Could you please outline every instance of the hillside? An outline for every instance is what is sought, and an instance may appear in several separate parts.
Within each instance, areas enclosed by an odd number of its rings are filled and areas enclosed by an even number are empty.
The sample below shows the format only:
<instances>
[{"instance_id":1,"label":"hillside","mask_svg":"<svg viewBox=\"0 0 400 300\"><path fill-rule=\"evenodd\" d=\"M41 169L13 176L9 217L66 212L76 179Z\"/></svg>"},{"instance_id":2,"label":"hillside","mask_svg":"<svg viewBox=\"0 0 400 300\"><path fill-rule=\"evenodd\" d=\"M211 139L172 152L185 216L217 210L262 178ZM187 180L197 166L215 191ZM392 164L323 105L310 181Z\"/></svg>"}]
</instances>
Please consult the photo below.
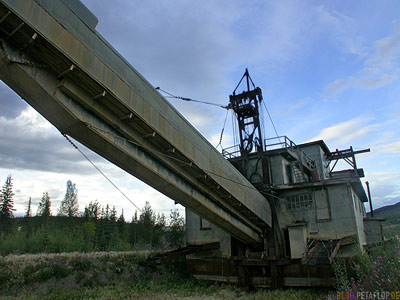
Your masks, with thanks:
<instances>
[{"instance_id":1,"label":"hillside","mask_svg":"<svg viewBox=\"0 0 400 300\"><path fill-rule=\"evenodd\" d=\"M400 202L397 203L393 205L391 205L386 206L376 209L374 209L374 217L384 218L388 219L399 218L399 222L400 220ZM370 216L370 212L366 215Z\"/></svg>"},{"instance_id":2,"label":"hillside","mask_svg":"<svg viewBox=\"0 0 400 300\"><path fill-rule=\"evenodd\" d=\"M385 206L374 210L374 217L382 218L386 218L382 225L382 227L385 238L389 238L398 237L400 230L400 202L396 203L397 204ZM370 216L369 212L367 216Z\"/></svg>"}]
</instances>

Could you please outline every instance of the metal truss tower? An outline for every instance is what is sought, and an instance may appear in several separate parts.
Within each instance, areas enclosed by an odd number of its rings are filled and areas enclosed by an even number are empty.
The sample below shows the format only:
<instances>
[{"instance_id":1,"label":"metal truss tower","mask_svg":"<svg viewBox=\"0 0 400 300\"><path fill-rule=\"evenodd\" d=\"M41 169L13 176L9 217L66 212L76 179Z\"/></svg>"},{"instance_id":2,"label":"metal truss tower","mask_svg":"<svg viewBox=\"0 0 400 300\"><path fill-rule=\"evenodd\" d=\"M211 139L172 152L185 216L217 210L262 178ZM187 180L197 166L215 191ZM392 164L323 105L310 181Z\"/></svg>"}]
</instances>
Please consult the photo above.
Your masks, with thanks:
<instances>
[{"instance_id":1,"label":"metal truss tower","mask_svg":"<svg viewBox=\"0 0 400 300\"><path fill-rule=\"evenodd\" d=\"M235 89L230 97L230 105L237 117L240 141L240 150L242 158L246 158L250 152L263 152L263 141L261 131L259 111L259 104L261 104L262 99L262 93L260 88L255 86L250 76L247 67L245 72ZM245 78L247 90L239 94L235 94L243 80ZM250 82L254 89L250 90Z\"/></svg>"}]
</instances>

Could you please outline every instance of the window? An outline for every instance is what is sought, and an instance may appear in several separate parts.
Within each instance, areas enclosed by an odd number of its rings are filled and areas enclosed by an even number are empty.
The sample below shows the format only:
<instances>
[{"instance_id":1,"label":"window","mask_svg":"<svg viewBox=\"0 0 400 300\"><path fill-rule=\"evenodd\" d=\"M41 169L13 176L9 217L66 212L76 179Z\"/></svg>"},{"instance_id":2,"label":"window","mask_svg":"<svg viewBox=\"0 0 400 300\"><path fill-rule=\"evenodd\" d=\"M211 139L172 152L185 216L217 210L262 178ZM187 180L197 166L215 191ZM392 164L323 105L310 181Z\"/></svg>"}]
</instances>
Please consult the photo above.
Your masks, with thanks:
<instances>
[{"instance_id":1,"label":"window","mask_svg":"<svg viewBox=\"0 0 400 300\"><path fill-rule=\"evenodd\" d=\"M286 171L288 182L288 184L292 184L294 183L292 175L292 168L290 164L286 165Z\"/></svg>"},{"instance_id":2,"label":"window","mask_svg":"<svg viewBox=\"0 0 400 300\"><path fill-rule=\"evenodd\" d=\"M315 189L314 192L315 205L316 211L317 221L331 220L329 199L327 190L325 188L321 188L319 189Z\"/></svg>"},{"instance_id":3,"label":"window","mask_svg":"<svg viewBox=\"0 0 400 300\"><path fill-rule=\"evenodd\" d=\"M313 207L313 201L312 194L303 194L301 195L297 195L287 196L286 199L286 210L290 211L297 210L307 210Z\"/></svg>"}]
</instances>

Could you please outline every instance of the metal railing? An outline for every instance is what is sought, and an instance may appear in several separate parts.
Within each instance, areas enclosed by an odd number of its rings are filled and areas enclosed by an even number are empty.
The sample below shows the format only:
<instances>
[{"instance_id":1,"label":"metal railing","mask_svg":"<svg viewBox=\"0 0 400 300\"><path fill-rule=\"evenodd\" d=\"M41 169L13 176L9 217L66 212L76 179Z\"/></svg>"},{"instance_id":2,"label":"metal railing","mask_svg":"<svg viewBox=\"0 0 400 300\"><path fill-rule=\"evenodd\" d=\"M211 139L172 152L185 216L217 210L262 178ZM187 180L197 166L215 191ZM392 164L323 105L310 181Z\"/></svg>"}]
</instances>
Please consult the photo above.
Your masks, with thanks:
<instances>
[{"instance_id":1,"label":"metal railing","mask_svg":"<svg viewBox=\"0 0 400 300\"><path fill-rule=\"evenodd\" d=\"M293 153L295 148L296 150L297 145L286 136L277 136L279 137L269 138L264 140L264 147L265 151L269 151L279 149L290 149Z\"/></svg>"},{"instance_id":2,"label":"metal railing","mask_svg":"<svg viewBox=\"0 0 400 300\"><path fill-rule=\"evenodd\" d=\"M222 155L227 159L236 158L234 157L239 157L241 154L240 150L240 146L238 143L237 145L231 146L227 148L223 149L222 150Z\"/></svg>"},{"instance_id":3,"label":"metal railing","mask_svg":"<svg viewBox=\"0 0 400 300\"><path fill-rule=\"evenodd\" d=\"M269 138L264 140L264 151L268 151L280 149L285 149L297 155L298 160L311 169L316 169L316 164L314 160L313 160L303 151L291 140L286 136L277 136L279 137ZM241 155L240 148L240 144L234 145L224 149L222 149L222 155L227 159L238 157Z\"/></svg>"},{"instance_id":4,"label":"metal railing","mask_svg":"<svg viewBox=\"0 0 400 300\"><path fill-rule=\"evenodd\" d=\"M264 140L264 145L265 151L269 151L279 149L286 149L286 150L291 152L297 154L298 160L309 167L309 168L314 169L316 168L316 164L314 160L313 160L303 151L291 140L286 136L277 136L279 137L269 138Z\"/></svg>"}]
</instances>

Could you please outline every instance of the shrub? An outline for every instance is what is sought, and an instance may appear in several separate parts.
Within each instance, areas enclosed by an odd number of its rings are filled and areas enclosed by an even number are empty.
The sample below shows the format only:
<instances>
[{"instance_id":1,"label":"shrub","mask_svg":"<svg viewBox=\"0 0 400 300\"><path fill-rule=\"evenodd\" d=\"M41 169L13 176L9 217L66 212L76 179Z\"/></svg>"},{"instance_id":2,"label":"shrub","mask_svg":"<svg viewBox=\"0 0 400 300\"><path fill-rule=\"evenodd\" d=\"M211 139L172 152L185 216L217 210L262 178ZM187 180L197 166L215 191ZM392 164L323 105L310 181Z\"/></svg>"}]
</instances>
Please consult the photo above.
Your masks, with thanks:
<instances>
[{"instance_id":1,"label":"shrub","mask_svg":"<svg viewBox=\"0 0 400 300\"><path fill-rule=\"evenodd\" d=\"M337 259L334 264L334 269L336 277L336 288L341 291L351 291L355 293L360 292L391 291L397 291L400 286L400 245L398 241L393 240L363 252L359 252L354 259L349 260Z\"/></svg>"}]
</instances>

